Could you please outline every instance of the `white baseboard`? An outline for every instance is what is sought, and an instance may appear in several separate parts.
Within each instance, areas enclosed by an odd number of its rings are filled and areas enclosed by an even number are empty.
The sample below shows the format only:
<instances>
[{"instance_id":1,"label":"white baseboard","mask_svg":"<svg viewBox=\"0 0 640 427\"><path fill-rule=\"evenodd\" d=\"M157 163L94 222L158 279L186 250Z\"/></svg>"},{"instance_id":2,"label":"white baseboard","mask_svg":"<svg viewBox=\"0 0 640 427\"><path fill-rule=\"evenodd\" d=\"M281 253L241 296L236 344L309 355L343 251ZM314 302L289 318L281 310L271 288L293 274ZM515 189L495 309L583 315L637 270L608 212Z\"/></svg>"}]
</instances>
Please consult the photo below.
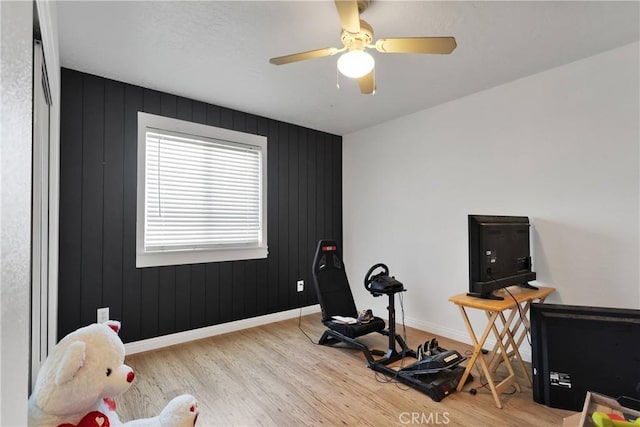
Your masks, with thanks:
<instances>
[{"instance_id":1,"label":"white baseboard","mask_svg":"<svg viewBox=\"0 0 640 427\"><path fill-rule=\"evenodd\" d=\"M133 342L125 344L125 354L130 355L184 343L236 331L267 324L288 319L294 318L300 315L300 309L303 315L320 312L320 305L316 305L260 316L191 330L152 338Z\"/></svg>"},{"instance_id":2,"label":"white baseboard","mask_svg":"<svg viewBox=\"0 0 640 427\"><path fill-rule=\"evenodd\" d=\"M470 345L473 345L470 337L467 331L462 331L445 327L441 325L410 318L405 318L405 325L418 329ZM523 360L527 362L531 362L531 349L528 345L526 339L520 349L520 354ZM484 348L490 350L496 345L496 339L490 336L486 340Z\"/></svg>"},{"instance_id":3,"label":"white baseboard","mask_svg":"<svg viewBox=\"0 0 640 427\"><path fill-rule=\"evenodd\" d=\"M302 309L302 315L320 312L320 305L314 305L299 309L295 309L211 326L182 332L133 342L125 344L126 355L130 355L162 348L249 328L298 317ZM412 318L405 318L405 325L467 344L473 345L467 332L445 327L441 325ZM521 356L526 362L531 362L531 351L526 344L520 349ZM485 348L490 349L496 344L495 338L489 337L486 342Z\"/></svg>"}]
</instances>

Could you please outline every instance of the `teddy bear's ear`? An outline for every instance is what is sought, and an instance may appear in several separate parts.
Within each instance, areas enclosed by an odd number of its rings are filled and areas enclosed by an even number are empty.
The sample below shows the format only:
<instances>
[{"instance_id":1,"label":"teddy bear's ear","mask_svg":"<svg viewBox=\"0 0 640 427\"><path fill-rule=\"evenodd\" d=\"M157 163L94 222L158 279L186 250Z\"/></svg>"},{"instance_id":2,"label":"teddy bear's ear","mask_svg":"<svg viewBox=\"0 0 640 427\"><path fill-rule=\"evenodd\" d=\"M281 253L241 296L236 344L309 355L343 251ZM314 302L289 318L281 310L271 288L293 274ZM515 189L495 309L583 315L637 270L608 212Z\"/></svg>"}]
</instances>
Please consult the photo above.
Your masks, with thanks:
<instances>
[{"instance_id":1,"label":"teddy bear's ear","mask_svg":"<svg viewBox=\"0 0 640 427\"><path fill-rule=\"evenodd\" d=\"M107 321L103 323L106 324L108 326L118 334L121 326L121 324L119 321L111 320L107 320Z\"/></svg>"},{"instance_id":2,"label":"teddy bear's ear","mask_svg":"<svg viewBox=\"0 0 640 427\"><path fill-rule=\"evenodd\" d=\"M69 345L64 354L57 369L56 374L55 383L59 385L63 384L72 379L78 370L83 366L85 358L85 352L86 344L82 341L76 341Z\"/></svg>"}]
</instances>

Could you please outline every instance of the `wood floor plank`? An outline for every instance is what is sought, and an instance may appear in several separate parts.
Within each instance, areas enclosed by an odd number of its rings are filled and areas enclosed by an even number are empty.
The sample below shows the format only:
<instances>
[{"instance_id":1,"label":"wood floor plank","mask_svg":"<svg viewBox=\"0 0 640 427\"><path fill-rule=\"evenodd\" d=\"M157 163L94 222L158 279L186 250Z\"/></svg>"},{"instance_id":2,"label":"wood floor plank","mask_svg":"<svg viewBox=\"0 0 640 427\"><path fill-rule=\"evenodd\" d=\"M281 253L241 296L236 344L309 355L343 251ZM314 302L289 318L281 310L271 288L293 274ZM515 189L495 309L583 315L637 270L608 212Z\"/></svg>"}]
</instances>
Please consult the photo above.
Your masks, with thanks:
<instances>
[{"instance_id":1,"label":"wood floor plank","mask_svg":"<svg viewBox=\"0 0 640 427\"><path fill-rule=\"evenodd\" d=\"M502 395L503 409L496 408L490 390L481 387L474 369L476 396L465 391L453 394L436 403L426 395L366 368L362 352L339 345L333 347L315 345L298 327L298 318L266 325L127 357L126 363L133 367L137 376L132 388L118 400L118 411L122 421L158 414L170 399L182 393L191 393L198 399L200 411L197 426L285 426L318 425L398 426L407 425L494 426L562 425L562 419L573 412L545 407L533 402L531 390L521 372L516 370L523 391L519 393L508 390ZM301 328L316 342L324 330L319 313L301 317ZM412 349L435 335L407 327L407 342ZM361 340L371 348L386 349L387 337L371 333ZM463 354L471 350L470 346L437 336L441 347L458 350ZM498 377L507 375L499 368Z\"/></svg>"}]
</instances>

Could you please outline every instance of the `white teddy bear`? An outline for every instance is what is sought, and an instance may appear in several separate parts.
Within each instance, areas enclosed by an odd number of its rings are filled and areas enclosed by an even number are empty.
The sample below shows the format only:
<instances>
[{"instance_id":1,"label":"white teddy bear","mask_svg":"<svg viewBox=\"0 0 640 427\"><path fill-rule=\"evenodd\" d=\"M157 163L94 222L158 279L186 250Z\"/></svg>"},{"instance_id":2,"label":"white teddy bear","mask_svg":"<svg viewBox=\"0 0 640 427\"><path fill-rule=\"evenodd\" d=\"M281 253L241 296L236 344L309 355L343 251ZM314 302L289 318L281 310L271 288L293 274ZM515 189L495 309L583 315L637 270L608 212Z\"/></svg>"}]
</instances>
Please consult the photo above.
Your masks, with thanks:
<instances>
[{"instance_id":1,"label":"white teddy bear","mask_svg":"<svg viewBox=\"0 0 640 427\"><path fill-rule=\"evenodd\" d=\"M54 347L41 368L33 391L29 399L29 427L106 427L123 425L169 427L194 427L198 414L196 399L190 395L182 395L173 399L157 417L135 420L123 424L116 413L114 399L129 388L135 377L133 370L124 363L125 348L118 334L121 322L109 321L102 324L93 324L79 329L66 336Z\"/></svg>"}]
</instances>

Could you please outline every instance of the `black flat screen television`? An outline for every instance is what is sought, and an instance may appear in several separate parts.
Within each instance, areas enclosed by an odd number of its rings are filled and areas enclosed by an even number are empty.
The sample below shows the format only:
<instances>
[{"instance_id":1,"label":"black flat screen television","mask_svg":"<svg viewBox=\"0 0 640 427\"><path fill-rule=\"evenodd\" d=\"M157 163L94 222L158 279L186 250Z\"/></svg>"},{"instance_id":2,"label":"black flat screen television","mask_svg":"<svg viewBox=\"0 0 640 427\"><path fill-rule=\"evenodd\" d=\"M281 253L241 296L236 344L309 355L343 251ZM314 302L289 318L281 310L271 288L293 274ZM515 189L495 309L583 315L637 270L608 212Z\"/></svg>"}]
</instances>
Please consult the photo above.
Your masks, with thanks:
<instances>
[{"instance_id":1,"label":"black flat screen television","mask_svg":"<svg viewBox=\"0 0 640 427\"><path fill-rule=\"evenodd\" d=\"M582 410L587 390L617 398L624 396L640 400L640 310L533 303L530 310L532 350L533 397L536 402L552 407L577 411Z\"/></svg>"},{"instance_id":2,"label":"black flat screen television","mask_svg":"<svg viewBox=\"0 0 640 427\"><path fill-rule=\"evenodd\" d=\"M469 291L468 295L482 298L497 299L503 299L493 295L493 291L513 285L517 285L534 288L527 283L536 279L536 273L532 271L532 265L530 253L530 223L528 217L515 216L468 215L469 261Z\"/></svg>"}]
</instances>

